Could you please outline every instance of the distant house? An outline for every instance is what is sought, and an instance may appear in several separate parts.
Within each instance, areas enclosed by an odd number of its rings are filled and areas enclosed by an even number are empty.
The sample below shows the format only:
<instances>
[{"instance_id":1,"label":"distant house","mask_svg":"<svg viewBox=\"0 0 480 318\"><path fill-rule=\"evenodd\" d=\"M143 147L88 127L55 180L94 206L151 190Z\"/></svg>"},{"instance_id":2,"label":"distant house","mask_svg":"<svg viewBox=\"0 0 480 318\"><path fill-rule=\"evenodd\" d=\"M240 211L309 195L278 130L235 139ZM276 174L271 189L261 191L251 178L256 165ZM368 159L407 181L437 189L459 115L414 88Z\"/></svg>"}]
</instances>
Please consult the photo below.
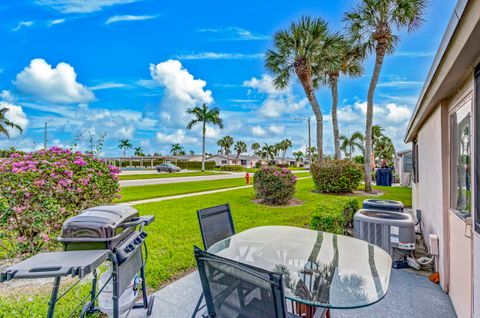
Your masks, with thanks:
<instances>
[{"instance_id":1,"label":"distant house","mask_svg":"<svg viewBox=\"0 0 480 318\"><path fill-rule=\"evenodd\" d=\"M258 162L262 165L267 163L263 159L257 156L241 155L237 158L236 156L231 155L227 155L217 154L207 158L208 161L215 161L217 167L225 166L230 165L240 165L245 168L255 168Z\"/></svg>"},{"instance_id":2,"label":"distant house","mask_svg":"<svg viewBox=\"0 0 480 318\"><path fill-rule=\"evenodd\" d=\"M472 1L460 0L457 4L434 60L407 128L405 142L413 143L413 183L412 188L413 208L421 210L423 235L431 254L435 254L436 268L440 274L440 284L444 291L448 292L458 317L463 318L480 317L480 145L480 1Z\"/></svg>"},{"instance_id":3,"label":"distant house","mask_svg":"<svg viewBox=\"0 0 480 318\"><path fill-rule=\"evenodd\" d=\"M401 186L410 186L412 177L413 167L413 152L409 149L410 150L398 151L395 160L395 171L399 178L399 182Z\"/></svg>"}]
</instances>

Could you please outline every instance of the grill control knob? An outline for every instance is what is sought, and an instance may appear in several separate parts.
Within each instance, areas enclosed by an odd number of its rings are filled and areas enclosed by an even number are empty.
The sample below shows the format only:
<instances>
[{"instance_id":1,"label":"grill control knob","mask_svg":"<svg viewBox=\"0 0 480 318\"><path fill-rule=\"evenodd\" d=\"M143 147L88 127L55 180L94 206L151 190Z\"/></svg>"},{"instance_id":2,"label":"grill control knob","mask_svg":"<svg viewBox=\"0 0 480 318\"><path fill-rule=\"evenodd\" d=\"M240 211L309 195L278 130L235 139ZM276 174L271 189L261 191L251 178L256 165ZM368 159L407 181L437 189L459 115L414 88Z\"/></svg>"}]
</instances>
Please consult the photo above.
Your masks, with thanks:
<instances>
[{"instance_id":1,"label":"grill control knob","mask_svg":"<svg viewBox=\"0 0 480 318\"><path fill-rule=\"evenodd\" d=\"M134 239L134 244L138 245L142 243L142 239L139 237L138 237Z\"/></svg>"}]
</instances>

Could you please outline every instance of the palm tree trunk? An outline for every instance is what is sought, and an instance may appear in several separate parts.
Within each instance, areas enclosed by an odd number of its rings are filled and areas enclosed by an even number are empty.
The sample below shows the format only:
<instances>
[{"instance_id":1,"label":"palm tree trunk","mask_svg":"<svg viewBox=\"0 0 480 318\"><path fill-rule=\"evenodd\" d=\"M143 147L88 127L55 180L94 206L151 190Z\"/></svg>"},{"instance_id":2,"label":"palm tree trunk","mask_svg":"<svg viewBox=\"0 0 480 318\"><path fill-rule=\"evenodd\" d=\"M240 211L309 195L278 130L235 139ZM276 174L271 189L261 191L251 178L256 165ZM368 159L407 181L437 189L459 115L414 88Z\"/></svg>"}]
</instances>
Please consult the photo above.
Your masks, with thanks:
<instances>
[{"instance_id":1,"label":"palm tree trunk","mask_svg":"<svg viewBox=\"0 0 480 318\"><path fill-rule=\"evenodd\" d=\"M206 124L207 123L203 122L202 139L202 164L201 171L204 172L205 170L205 142L206 128Z\"/></svg>"},{"instance_id":2,"label":"palm tree trunk","mask_svg":"<svg viewBox=\"0 0 480 318\"><path fill-rule=\"evenodd\" d=\"M338 94L338 77L335 75L333 75L330 80L331 91L332 95L332 111L331 109L332 122L334 141L335 154L334 157L336 159L341 159L340 140L338 122L337 116Z\"/></svg>"},{"instance_id":3,"label":"palm tree trunk","mask_svg":"<svg viewBox=\"0 0 480 318\"><path fill-rule=\"evenodd\" d=\"M367 101L366 123L365 146L365 163L364 167L365 171L365 192L372 192L372 183L371 176L372 170L371 165L372 143L372 132L373 116L374 96L375 90L377 85L385 54L385 48L381 45L377 45L375 63L374 70L369 87Z\"/></svg>"},{"instance_id":4,"label":"palm tree trunk","mask_svg":"<svg viewBox=\"0 0 480 318\"><path fill-rule=\"evenodd\" d=\"M316 98L314 91L313 83L310 77L305 80L301 80L304 90L311 105L316 118L316 130L317 144L318 158L317 160L319 163L323 161L323 118L320 107ZM299 78L303 78L299 76Z\"/></svg>"}]
</instances>

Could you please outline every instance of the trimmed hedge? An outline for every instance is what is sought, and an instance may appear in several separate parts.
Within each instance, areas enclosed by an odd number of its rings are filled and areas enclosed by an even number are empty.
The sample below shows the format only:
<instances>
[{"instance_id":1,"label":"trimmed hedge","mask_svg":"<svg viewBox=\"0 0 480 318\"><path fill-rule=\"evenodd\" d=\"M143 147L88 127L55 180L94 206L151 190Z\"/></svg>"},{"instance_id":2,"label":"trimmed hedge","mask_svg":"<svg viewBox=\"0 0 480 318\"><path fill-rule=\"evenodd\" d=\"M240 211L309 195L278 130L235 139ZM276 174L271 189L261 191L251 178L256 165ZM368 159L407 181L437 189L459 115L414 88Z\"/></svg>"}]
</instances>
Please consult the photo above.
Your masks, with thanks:
<instances>
[{"instance_id":1,"label":"trimmed hedge","mask_svg":"<svg viewBox=\"0 0 480 318\"><path fill-rule=\"evenodd\" d=\"M183 169L194 170L201 170L201 165L202 165L201 161L180 161L176 163L172 163ZM205 169L208 170L213 170L215 167L216 163L212 161L206 161L205 164Z\"/></svg>"},{"instance_id":2,"label":"trimmed hedge","mask_svg":"<svg viewBox=\"0 0 480 318\"><path fill-rule=\"evenodd\" d=\"M310 169L315 186L318 191L324 193L350 193L357 189L362 178L362 167L356 163L346 160L325 160L320 163L313 163Z\"/></svg>"},{"instance_id":3,"label":"trimmed hedge","mask_svg":"<svg viewBox=\"0 0 480 318\"><path fill-rule=\"evenodd\" d=\"M222 171L242 171L243 169L243 167L239 165L229 165L225 166L221 166L220 169Z\"/></svg>"},{"instance_id":4,"label":"trimmed hedge","mask_svg":"<svg viewBox=\"0 0 480 318\"><path fill-rule=\"evenodd\" d=\"M317 206L312 215L310 226L311 229L316 230L338 234L346 234L348 229L353 228L353 216L360 206L357 198L339 198L331 199L322 203Z\"/></svg>"}]
</instances>

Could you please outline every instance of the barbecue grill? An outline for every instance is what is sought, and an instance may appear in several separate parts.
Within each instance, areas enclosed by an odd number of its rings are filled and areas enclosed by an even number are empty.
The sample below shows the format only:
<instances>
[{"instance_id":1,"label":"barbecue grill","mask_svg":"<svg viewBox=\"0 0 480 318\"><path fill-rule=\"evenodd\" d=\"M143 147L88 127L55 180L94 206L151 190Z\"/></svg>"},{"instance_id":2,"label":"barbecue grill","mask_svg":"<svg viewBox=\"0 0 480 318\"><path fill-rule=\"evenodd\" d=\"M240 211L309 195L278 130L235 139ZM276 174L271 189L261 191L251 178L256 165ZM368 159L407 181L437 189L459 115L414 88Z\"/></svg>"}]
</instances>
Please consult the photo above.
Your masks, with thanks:
<instances>
[{"instance_id":1,"label":"barbecue grill","mask_svg":"<svg viewBox=\"0 0 480 318\"><path fill-rule=\"evenodd\" d=\"M93 272L93 278L89 302L86 297L80 305L85 303L80 316L96 311L95 302L100 293L111 279L113 283L113 317L117 318L119 314L119 307L118 300L124 291L131 286L132 279L139 274L142 293L142 301L133 305L130 309L139 308L147 309L147 315L150 315L153 304L153 297L148 298L144 270L147 256L146 239L147 233L143 231L144 226L148 225L154 220L154 216L139 216L138 211L128 205L106 205L88 209L64 222L61 234L57 239L64 244L64 252L46 253L41 253L9 268L4 272L0 274L0 282L12 279L27 278L54 277L54 285L47 317L53 317L56 303L64 294L59 297L58 295L61 278L65 276L76 276L80 279ZM112 271L111 278L97 291L97 267L106 260L110 260L112 264ZM145 252L145 261L142 253Z\"/></svg>"}]
</instances>

